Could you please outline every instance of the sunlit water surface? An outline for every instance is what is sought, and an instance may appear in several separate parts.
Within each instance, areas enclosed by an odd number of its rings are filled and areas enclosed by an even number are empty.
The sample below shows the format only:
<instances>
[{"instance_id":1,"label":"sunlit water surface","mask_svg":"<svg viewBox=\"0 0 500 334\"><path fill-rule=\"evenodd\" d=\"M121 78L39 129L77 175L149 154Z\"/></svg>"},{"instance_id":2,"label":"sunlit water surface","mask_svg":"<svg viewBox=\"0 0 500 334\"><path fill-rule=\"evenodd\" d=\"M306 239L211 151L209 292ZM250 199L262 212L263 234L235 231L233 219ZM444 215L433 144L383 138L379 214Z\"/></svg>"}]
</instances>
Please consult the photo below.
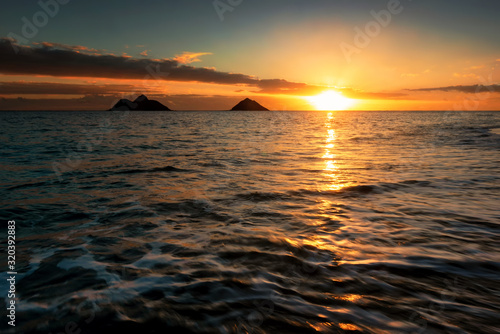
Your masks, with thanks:
<instances>
[{"instance_id":1,"label":"sunlit water surface","mask_svg":"<svg viewBox=\"0 0 500 334\"><path fill-rule=\"evenodd\" d=\"M500 332L500 113L490 112L274 112L1 112L2 135L0 192L2 219L15 219L17 226L17 332L148 333L490 333ZM2 332L14 332L3 318L0 325ZM0 284L2 294L9 289L4 278ZM6 245L6 227L2 227L2 245ZM0 307L5 310L7 299L2 299Z\"/></svg>"}]
</instances>

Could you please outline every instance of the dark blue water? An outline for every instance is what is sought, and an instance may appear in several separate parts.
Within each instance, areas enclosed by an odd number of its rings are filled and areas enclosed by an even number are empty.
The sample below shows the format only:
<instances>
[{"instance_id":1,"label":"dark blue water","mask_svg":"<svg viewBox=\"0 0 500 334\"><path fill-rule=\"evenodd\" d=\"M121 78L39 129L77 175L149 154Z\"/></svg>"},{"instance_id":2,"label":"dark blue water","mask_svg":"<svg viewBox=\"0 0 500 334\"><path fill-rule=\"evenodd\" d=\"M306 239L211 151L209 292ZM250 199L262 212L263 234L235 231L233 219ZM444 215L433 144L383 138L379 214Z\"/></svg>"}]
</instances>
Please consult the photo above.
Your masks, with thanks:
<instances>
[{"instance_id":1,"label":"dark blue water","mask_svg":"<svg viewBox=\"0 0 500 334\"><path fill-rule=\"evenodd\" d=\"M5 317L0 323L2 333L317 333L491 333L500 332L500 112L129 112L0 112L2 131L0 191L2 219L2 246L7 246L6 220L17 221L17 325L14 332ZM0 308L6 309L8 284L2 275ZM1 261L6 269L6 254Z\"/></svg>"}]
</instances>

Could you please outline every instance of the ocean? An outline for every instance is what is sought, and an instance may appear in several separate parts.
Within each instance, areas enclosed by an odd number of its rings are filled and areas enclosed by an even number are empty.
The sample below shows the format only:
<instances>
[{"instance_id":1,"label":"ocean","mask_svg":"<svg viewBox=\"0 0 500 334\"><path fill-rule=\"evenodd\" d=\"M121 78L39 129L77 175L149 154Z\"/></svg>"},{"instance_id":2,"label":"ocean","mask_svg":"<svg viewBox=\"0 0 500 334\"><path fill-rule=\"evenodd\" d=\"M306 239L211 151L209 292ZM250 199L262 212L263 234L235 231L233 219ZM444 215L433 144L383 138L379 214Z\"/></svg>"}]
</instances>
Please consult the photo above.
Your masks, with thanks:
<instances>
[{"instance_id":1,"label":"ocean","mask_svg":"<svg viewBox=\"0 0 500 334\"><path fill-rule=\"evenodd\" d=\"M12 327L4 315L0 323L1 333L438 333L499 333L500 325L500 112L375 112L348 111L336 112L233 112L211 111L162 112L44 112L0 112L2 131L0 191L2 219L2 268L7 268L7 221L15 220L16 327ZM9 307L7 270L2 270L0 309Z\"/></svg>"}]
</instances>

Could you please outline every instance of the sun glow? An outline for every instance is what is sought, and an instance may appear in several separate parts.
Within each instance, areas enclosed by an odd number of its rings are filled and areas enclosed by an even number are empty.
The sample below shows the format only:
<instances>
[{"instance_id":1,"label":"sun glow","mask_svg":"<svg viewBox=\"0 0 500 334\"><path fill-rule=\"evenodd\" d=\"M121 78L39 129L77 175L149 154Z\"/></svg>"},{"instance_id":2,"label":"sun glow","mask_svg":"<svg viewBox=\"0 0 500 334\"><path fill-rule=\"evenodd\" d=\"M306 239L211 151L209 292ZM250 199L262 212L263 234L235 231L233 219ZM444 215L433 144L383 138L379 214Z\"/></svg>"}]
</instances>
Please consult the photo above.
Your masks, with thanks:
<instances>
[{"instance_id":1,"label":"sun glow","mask_svg":"<svg viewBox=\"0 0 500 334\"><path fill-rule=\"evenodd\" d=\"M345 110L349 108L354 102L353 100L345 97L340 93L332 90L328 90L318 95L307 98L310 103L318 110L332 111L339 110Z\"/></svg>"}]
</instances>

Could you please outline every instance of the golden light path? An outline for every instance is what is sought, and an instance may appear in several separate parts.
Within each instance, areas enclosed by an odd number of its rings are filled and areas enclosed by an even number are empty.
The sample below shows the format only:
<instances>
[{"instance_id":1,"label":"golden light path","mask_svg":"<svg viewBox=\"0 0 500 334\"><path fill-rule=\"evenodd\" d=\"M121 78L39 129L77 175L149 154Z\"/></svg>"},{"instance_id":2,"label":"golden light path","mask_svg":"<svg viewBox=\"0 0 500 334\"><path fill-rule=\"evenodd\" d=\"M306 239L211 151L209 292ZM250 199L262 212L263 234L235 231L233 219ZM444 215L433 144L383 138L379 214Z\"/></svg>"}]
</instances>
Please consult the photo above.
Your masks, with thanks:
<instances>
[{"instance_id":1,"label":"golden light path","mask_svg":"<svg viewBox=\"0 0 500 334\"><path fill-rule=\"evenodd\" d=\"M337 136L334 129L332 127L333 115L330 111L327 116L327 121L325 125L327 130L327 133L325 147L325 152L322 157L325 162L325 167L324 169L325 173L325 177L329 178L331 182L329 186L328 185L328 190L338 190L342 189L345 185L338 183L339 176L337 173L337 162L334 160L336 156L332 151L334 149Z\"/></svg>"},{"instance_id":2,"label":"golden light path","mask_svg":"<svg viewBox=\"0 0 500 334\"><path fill-rule=\"evenodd\" d=\"M305 98L318 110L331 111L346 110L354 104L354 100L343 96L341 93L332 90L328 90L318 95Z\"/></svg>"}]
</instances>

